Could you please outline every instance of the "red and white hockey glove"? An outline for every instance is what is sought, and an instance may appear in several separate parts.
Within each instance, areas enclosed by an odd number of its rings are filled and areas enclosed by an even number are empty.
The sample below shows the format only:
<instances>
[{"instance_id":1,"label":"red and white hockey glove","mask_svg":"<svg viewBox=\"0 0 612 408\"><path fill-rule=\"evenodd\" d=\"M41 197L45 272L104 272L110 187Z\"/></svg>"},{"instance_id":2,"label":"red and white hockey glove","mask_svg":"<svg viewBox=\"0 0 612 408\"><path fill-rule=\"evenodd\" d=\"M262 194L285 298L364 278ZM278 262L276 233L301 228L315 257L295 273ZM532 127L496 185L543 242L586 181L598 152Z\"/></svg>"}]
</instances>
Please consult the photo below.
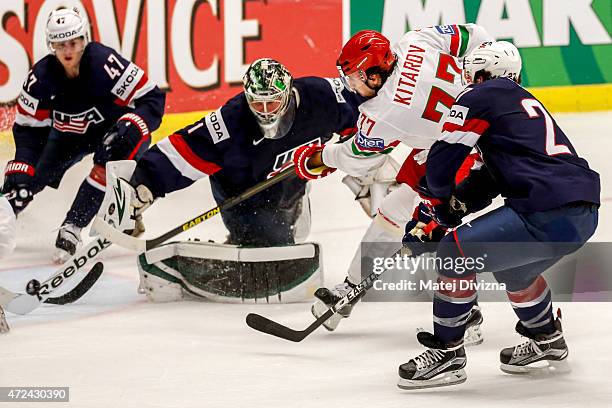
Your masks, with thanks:
<instances>
[{"instance_id":1,"label":"red and white hockey glove","mask_svg":"<svg viewBox=\"0 0 612 408\"><path fill-rule=\"evenodd\" d=\"M308 160L315 154L323 151L324 146L315 144L303 146L298 148L294 154L293 159L296 173L300 179L313 180L322 178L336 171L336 169L323 165L312 169L308 167Z\"/></svg>"}]
</instances>

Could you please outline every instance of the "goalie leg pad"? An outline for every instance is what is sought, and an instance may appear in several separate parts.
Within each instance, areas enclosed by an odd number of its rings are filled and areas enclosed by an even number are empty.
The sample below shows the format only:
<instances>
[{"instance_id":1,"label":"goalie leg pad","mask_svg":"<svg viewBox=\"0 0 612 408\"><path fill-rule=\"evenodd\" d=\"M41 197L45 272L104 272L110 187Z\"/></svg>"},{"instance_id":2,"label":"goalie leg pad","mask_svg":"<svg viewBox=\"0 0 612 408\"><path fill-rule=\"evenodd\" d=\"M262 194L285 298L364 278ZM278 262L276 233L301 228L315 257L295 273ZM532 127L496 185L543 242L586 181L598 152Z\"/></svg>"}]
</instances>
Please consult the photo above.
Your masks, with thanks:
<instances>
[{"instance_id":1,"label":"goalie leg pad","mask_svg":"<svg viewBox=\"0 0 612 408\"><path fill-rule=\"evenodd\" d=\"M311 298L315 290L323 284L322 258L319 244L311 243L281 247L255 248L245 248L229 245L188 241L166 244L140 255L138 263L143 287L149 300L168 299L165 293L158 297L153 291L163 286L159 279L167 281L172 286L161 290L174 290L178 284L182 291L180 296L176 293L176 301L186 296L219 302L232 303L286 303L297 302ZM156 285L148 285L151 281Z\"/></svg>"}]
</instances>

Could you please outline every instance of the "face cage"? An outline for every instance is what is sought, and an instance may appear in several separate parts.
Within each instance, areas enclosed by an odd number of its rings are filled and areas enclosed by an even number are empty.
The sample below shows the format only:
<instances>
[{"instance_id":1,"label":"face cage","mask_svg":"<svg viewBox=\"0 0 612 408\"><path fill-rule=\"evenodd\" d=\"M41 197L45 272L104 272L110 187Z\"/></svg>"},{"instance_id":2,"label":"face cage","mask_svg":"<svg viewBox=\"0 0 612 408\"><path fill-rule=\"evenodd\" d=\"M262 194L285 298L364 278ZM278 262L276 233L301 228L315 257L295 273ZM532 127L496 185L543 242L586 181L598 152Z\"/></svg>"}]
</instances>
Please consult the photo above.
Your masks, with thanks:
<instances>
[{"instance_id":1,"label":"face cage","mask_svg":"<svg viewBox=\"0 0 612 408\"><path fill-rule=\"evenodd\" d=\"M245 92L245 93L249 107L260 123L264 125L270 125L279 119L286 110L288 106L290 92L283 92L268 96L263 96L255 95Z\"/></svg>"}]
</instances>

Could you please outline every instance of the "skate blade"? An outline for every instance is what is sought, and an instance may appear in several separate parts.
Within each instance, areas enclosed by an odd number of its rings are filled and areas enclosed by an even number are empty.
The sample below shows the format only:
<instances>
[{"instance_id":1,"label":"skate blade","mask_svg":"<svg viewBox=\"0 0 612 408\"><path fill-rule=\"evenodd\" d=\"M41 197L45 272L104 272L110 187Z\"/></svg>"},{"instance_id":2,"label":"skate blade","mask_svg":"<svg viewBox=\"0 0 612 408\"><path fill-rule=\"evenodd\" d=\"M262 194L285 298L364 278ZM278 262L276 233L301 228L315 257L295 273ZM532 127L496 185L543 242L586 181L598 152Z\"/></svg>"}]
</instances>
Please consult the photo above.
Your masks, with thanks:
<instances>
[{"instance_id":1,"label":"skate blade","mask_svg":"<svg viewBox=\"0 0 612 408\"><path fill-rule=\"evenodd\" d=\"M463 383L468 379L464 369L454 371L449 372L429 380L408 380L400 377L397 386L402 389L407 390L423 389L441 387L455 385Z\"/></svg>"},{"instance_id":2,"label":"skate blade","mask_svg":"<svg viewBox=\"0 0 612 408\"><path fill-rule=\"evenodd\" d=\"M480 325L475 325L466 329L464 337L464 346L468 347L482 344L484 340L482 333L480 329Z\"/></svg>"},{"instance_id":3,"label":"skate blade","mask_svg":"<svg viewBox=\"0 0 612 408\"><path fill-rule=\"evenodd\" d=\"M317 319L325 313L328 309L327 305L320 301L316 301L311 307L311 312L313 316ZM343 317L337 313L331 317L323 323L325 329L331 332L335 330Z\"/></svg>"},{"instance_id":4,"label":"skate blade","mask_svg":"<svg viewBox=\"0 0 612 408\"><path fill-rule=\"evenodd\" d=\"M506 373L516 375L529 375L533 376L544 375L552 375L565 374L571 372L571 367L566 359L561 360L542 360L527 366L517 366L505 364L500 365L501 370Z\"/></svg>"}]
</instances>

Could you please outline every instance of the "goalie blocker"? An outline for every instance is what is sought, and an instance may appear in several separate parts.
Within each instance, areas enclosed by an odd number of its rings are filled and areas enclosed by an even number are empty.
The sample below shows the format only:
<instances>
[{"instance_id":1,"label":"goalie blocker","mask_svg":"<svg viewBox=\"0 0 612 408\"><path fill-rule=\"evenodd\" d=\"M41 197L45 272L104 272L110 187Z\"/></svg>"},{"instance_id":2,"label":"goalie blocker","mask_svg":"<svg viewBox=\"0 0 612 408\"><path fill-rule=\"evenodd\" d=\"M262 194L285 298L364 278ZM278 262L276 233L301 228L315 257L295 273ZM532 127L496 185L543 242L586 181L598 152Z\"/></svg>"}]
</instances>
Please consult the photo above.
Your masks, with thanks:
<instances>
[{"instance_id":1,"label":"goalie blocker","mask_svg":"<svg viewBox=\"0 0 612 408\"><path fill-rule=\"evenodd\" d=\"M137 260L141 278L140 287L151 302L168 302L186 299L199 299L218 302L233 303L285 303L298 302L312 298L314 291L323 284L323 266L320 246L316 243L308 243L279 247L247 248L230 245L195 241L185 241L166 244L141 254Z\"/></svg>"}]
</instances>

